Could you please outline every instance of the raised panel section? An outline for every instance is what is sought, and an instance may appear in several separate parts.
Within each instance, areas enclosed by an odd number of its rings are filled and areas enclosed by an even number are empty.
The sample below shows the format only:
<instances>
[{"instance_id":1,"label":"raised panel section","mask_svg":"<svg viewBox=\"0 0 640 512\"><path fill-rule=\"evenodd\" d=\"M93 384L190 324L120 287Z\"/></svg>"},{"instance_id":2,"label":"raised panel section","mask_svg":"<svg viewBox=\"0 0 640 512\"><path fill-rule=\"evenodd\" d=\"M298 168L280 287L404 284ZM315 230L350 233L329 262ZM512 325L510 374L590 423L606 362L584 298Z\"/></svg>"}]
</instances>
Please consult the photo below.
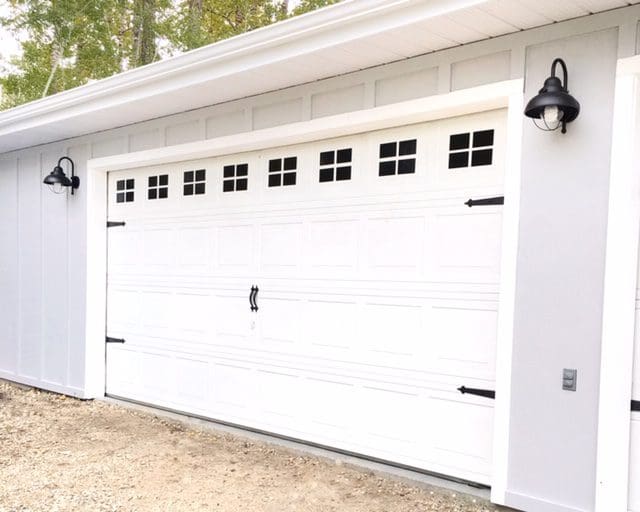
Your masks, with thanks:
<instances>
[{"instance_id":1,"label":"raised panel section","mask_svg":"<svg viewBox=\"0 0 640 512\"><path fill-rule=\"evenodd\" d=\"M365 87L363 83L353 86L338 90L315 94L311 98L311 110L313 118L328 116L363 109L364 101Z\"/></svg>"},{"instance_id":2,"label":"raised panel section","mask_svg":"<svg viewBox=\"0 0 640 512\"><path fill-rule=\"evenodd\" d=\"M257 107L253 108L253 129L260 129L297 122L302 120L302 99L296 99L294 100Z\"/></svg>"},{"instance_id":3,"label":"raised panel section","mask_svg":"<svg viewBox=\"0 0 640 512\"><path fill-rule=\"evenodd\" d=\"M392 103L411 100L436 94L438 93L438 68L430 68L399 75L395 75L388 78L383 78L376 81L375 86L375 96L376 106L380 106Z\"/></svg>"},{"instance_id":4,"label":"raised panel section","mask_svg":"<svg viewBox=\"0 0 640 512\"><path fill-rule=\"evenodd\" d=\"M451 89L456 90L473 87L486 84L510 79L510 51L501 52L484 56L453 63L451 67Z\"/></svg>"}]
</instances>

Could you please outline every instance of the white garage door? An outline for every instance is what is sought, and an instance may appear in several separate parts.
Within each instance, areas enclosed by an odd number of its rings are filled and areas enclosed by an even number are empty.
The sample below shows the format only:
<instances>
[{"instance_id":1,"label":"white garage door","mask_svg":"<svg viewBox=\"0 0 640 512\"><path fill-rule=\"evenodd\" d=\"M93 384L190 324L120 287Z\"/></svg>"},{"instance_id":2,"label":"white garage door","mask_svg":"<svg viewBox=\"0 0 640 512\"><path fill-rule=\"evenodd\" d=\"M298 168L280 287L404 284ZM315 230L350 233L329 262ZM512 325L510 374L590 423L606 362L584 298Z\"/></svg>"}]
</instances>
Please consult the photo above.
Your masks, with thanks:
<instances>
[{"instance_id":1,"label":"white garage door","mask_svg":"<svg viewBox=\"0 0 640 512\"><path fill-rule=\"evenodd\" d=\"M486 484L490 483L493 400L457 392L459 386L494 390L494 382L502 207L497 205L465 206L466 200L503 195L505 111L493 112L306 144L109 174L109 220L126 222L126 226L109 228L108 337L127 341L107 344L107 393L113 395Z\"/></svg>"}]
</instances>

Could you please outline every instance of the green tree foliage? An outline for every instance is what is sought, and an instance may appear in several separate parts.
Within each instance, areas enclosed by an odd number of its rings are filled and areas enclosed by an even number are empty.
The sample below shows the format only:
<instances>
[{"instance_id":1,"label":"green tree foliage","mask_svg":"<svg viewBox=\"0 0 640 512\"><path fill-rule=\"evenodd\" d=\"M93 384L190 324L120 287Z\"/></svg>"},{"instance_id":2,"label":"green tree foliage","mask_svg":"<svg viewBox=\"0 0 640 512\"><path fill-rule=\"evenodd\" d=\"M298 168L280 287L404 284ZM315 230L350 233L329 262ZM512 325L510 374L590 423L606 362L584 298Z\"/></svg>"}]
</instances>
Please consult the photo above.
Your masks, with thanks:
<instances>
[{"instance_id":1,"label":"green tree foliage","mask_svg":"<svg viewBox=\"0 0 640 512\"><path fill-rule=\"evenodd\" d=\"M2 90L2 102L0 108L8 108L103 78L131 68L141 66L180 52L192 49L334 3L339 0L304 0L290 13L287 0L7 0L10 14L0 20L5 29L21 40L22 52L0 70L0 86Z\"/></svg>"}]
</instances>

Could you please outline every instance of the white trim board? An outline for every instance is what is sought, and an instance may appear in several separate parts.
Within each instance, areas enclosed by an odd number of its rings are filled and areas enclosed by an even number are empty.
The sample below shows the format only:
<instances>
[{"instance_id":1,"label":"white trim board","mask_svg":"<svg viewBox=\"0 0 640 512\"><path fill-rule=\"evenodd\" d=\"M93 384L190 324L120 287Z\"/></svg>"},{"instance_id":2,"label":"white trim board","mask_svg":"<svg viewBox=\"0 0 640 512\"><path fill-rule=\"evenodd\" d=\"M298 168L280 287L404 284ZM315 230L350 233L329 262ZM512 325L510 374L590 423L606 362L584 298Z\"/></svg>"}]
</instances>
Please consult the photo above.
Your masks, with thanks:
<instances>
[{"instance_id":1,"label":"white trim board","mask_svg":"<svg viewBox=\"0 0 640 512\"><path fill-rule=\"evenodd\" d=\"M522 131L523 79L517 79L372 109L313 120L247 133L146 151L93 159L87 162L87 177L85 185L88 196L87 244L86 349L86 397L104 396L105 382L105 328L107 257L106 250L107 172L197 159L319 140L503 108L508 108L508 123L506 192L508 196L503 216L503 238L497 355L493 478L495 482L492 497L494 502L503 503L506 488L508 461L513 313L515 290L520 178L520 151Z\"/></svg>"},{"instance_id":2,"label":"white trim board","mask_svg":"<svg viewBox=\"0 0 640 512\"><path fill-rule=\"evenodd\" d=\"M596 478L596 512L626 511L628 506L630 417L635 323L635 308L640 222L640 175L637 170L640 140L640 112L638 102L640 78L640 56L618 60L612 136L612 144L603 308Z\"/></svg>"}]
</instances>

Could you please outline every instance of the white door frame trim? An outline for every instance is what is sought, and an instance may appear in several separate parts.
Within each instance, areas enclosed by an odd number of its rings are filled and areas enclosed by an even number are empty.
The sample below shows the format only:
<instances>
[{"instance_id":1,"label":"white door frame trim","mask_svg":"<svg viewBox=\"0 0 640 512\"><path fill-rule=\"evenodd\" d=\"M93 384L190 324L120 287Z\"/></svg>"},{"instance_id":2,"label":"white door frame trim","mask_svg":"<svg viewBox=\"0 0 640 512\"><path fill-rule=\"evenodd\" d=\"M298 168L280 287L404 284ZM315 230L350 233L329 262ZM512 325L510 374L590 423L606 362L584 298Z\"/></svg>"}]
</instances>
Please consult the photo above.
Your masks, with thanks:
<instances>
[{"instance_id":1,"label":"white door frame trim","mask_svg":"<svg viewBox=\"0 0 640 512\"><path fill-rule=\"evenodd\" d=\"M503 504L506 489L508 461L512 341L518 235L523 94L523 79L516 79L370 109L239 134L174 146L88 160L86 186L88 197L87 245L86 350L85 398L95 398L105 396L105 353L107 250L106 237L107 203L107 172L198 159L320 140L503 108L508 108L505 184L506 201L504 206L496 371L496 391L492 488L492 501Z\"/></svg>"},{"instance_id":2,"label":"white door frame trim","mask_svg":"<svg viewBox=\"0 0 640 512\"><path fill-rule=\"evenodd\" d=\"M628 511L630 419L631 420L630 404L632 387L636 294L640 224L640 176L636 163L640 154L640 111L637 99L640 92L640 56L618 60L616 82L612 136L612 146L603 307L596 477L596 512Z\"/></svg>"}]
</instances>

